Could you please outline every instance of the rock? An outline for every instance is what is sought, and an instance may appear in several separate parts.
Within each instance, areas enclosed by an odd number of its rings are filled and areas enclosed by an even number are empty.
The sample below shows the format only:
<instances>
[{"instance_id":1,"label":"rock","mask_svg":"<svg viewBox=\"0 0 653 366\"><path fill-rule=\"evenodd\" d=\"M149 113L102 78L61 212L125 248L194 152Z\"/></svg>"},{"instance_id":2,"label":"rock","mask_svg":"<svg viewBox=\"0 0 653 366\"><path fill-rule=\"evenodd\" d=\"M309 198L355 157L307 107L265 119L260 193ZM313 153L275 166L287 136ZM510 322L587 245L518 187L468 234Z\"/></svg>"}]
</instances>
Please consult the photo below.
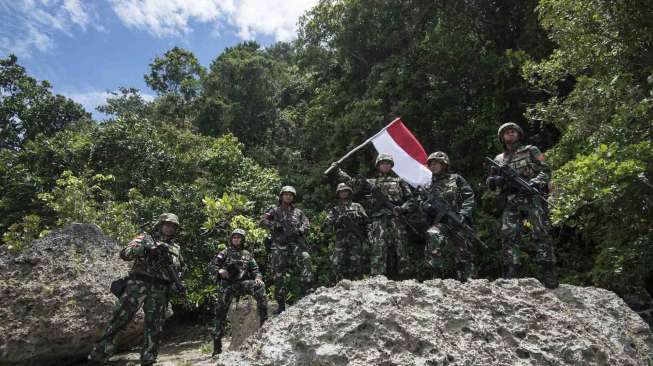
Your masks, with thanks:
<instances>
[{"instance_id":1,"label":"rock","mask_svg":"<svg viewBox=\"0 0 653 366\"><path fill-rule=\"evenodd\" d=\"M361 281L342 281L332 288L320 288L269 322L237 351L226 351L219 359L219 365L648 365L653 361L653 338L648 325L615 294L607 290L563 285L553 291L545 289L536 279L500 280L493 282L485 280L473 280L463 284L454 280L434 280L421 283L412 280L397 282L379 276Z\"/></svg>"},{"instance_id":2,"label":"rock","mask_svg":"<svg viewBox=\"0 0 653 366\"><path fill-rule=\"evenodd\" d=\"M96 225L71 224L44 238L34 241L26 252L16 255L9 254L4 247L0 248L0 354L0 364L47 365L65 365L84 359L105 328L110 317L115 298L109 291L110 282L127 274L130 264L118 258L119 246L115 241L104 235ZM121 337L122 346L134 344L142 338L143 317L141 312Z\"/></svg>"},{"instance_id":3,"label":"rock","mask_svg":"<svg viewBox=\"0 0 653 366\"><path fill-rule=\"evenodd\" d=\"M259 320L256 301L250 296L244 296L239 299L234 299L228 313L227 319L231 325L225 335L230 338L230 342L229 347L223 347L223 349L236 350L259 329ZM267 313L271 313L270 308L269 308Z\"/></svg>"}]
</instances>

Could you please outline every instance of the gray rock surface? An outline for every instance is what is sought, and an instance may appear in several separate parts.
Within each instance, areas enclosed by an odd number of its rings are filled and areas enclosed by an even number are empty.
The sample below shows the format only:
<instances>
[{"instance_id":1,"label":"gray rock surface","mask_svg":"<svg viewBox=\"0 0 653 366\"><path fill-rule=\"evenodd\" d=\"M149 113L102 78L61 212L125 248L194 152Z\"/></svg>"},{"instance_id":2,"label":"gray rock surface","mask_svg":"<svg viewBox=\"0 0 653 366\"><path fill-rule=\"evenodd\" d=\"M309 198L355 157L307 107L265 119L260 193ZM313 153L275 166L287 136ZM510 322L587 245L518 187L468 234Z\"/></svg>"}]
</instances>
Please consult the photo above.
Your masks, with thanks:
<instances>
[{"instance_id":1,"label":"gray rock surface","mask_svg":"<svg viewBox=\"0 0 653 366\"><path fill-rule=\"evenodd\" d=\"M119 246L115 241L104 235L96 225L72 224L54 232L46 237L33 242L29 250L19 255L13 255L0 247L0 348L0 365L14 364L33 365L64 365L83 359L101 335L110 317L115 298L109 291L110 283L128 272L129 264L118 258ZM141 311L120 339L123 346L133 344L141 340L143 316Z\"/></svg>"},{"instance_id":2,"label":"gray rock surface","mask_svg":"<svg viewBox=\"0 0 653 366\"><path fill-rule=\"evenodd\" d=\"M219 365L646 365L652 364L653 340L649 326L615 294L607 290L563 285L554 291L547 290L536 279L502 280L495 281L475 280L462 284L454 280L412 281L395 282L381 276L362 281L342 281L333 288L321 288L269 322L237 351L226 351L219 359Z\"/></svg>"}]
</instances>

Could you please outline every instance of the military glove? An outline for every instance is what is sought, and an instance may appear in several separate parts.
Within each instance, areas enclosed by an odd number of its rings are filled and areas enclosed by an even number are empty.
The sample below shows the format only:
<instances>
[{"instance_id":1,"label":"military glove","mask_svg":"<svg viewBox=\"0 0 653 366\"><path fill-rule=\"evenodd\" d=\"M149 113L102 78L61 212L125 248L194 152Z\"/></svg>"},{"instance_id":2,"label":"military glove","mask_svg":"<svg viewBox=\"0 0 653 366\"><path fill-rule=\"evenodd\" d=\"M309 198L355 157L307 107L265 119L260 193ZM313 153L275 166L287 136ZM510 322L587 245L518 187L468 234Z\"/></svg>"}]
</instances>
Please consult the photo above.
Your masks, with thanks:
<instances>
[{"instance_id":1,"label":"military glove","mask_svg":"<svg viewBox=\"0 0 653 366\"><path fill-rule=\"evenodd\" d=\"M539 191L541 188L539 182L532 180L531 180L528 182L531 187Z\"/></svg>"},{"instance_id":2,"label":"military glove","mask_svg":"<svg viewBox=\"0 0 653 366\"><path fill-rule=\"evenodd\" d=\"M404 208L400 206L395 206L393 209L393 213L397 216L404 214L407 210Z\"/></svg>"}]
</instances>

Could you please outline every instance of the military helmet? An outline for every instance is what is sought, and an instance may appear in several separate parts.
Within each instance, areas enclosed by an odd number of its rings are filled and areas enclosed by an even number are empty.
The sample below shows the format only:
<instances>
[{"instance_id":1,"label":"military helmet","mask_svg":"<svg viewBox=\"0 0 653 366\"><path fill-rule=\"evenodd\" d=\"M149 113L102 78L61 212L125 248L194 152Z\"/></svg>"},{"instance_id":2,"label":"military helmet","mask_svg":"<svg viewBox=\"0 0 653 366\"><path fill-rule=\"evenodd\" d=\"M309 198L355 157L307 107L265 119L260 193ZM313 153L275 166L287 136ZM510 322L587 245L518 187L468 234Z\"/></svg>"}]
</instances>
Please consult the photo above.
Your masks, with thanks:
<instances>
[{"instance_id":1,"label":"military helmet","mask_svg":"<svg viewBox=\"0 0 653 366\"><path fill-rule=\"evenodd\" d=\"M449 158L447 154L441 151L437 151L429 155L427 161L427 166L432 161L438 161L448 166L450 165L450 163Z\"/></svg>"},{"instance_id":2,"label":"military helmet","mask_svg":"<svg viewBox=\"0 0 653 366\"><path fill-rule=\"evenodd\" d=\"M169 222L179 226L179 221L177 215L170 213L162 213L158 218L156 225L160 225L166 222Z\"/></svg>"},{"instance_id":3,"label":"military helmet","mask_svg":"<svg viewBox=\"0 0 653 366\"><path fill-rule=\"evenodd\" d=\"M349 191L351 195L353 192L352 188L347 185L348 184L343 183L339 183L336 190L336 194L337 194L342 191Z\"/></svg>"},{"instance_id":4,"label":"military helmet","mask_svg":"<svg viewBox=\"0 0 653 366\"><path fill-rule=\"evenodd\" d=\"M283 186L279 194L280 197L283 193L292 193L294 197L295 196L297 195L296 192L295 188L292 186Z\"/></svg>"},{"instance_id":5,"label":"military helmet","mask_svg":"<svg viewBox=\"0 0 653 366\"><path fill-rule=\"evenodd\" d=\"M391 155L383 153L382 153L378 155L376 159L375 166L378 166L382 162L389 162L393 167L394 165L394 161Z\"/></svg>"},{"instance_id":6,"label":"military helmet","mask_svg":"<svg viewBox=\"0 0 653 366\"><path fill-rule=\"evenodd\" d=\"M241 235L244 239L246 236L246 231L240 228L237 228L233 230L230 236L230 238L234 236L235 235Z\"/></svg>"},{"instance_id":7,"label":"military helmet","mask_svg":"<svg viewBox=\"0 0 653 366\"><path fill-rule=\"evenodd\" d=\"M515 130L519 133L520 137L520 139L522 138L524 133L522 128L520 126L513 122L509 122L502 124L499 128L497 133L499 141L502 143L504 142L503 139L503 133L505 130L510 128Z\"/></svg>"}]
</instances>

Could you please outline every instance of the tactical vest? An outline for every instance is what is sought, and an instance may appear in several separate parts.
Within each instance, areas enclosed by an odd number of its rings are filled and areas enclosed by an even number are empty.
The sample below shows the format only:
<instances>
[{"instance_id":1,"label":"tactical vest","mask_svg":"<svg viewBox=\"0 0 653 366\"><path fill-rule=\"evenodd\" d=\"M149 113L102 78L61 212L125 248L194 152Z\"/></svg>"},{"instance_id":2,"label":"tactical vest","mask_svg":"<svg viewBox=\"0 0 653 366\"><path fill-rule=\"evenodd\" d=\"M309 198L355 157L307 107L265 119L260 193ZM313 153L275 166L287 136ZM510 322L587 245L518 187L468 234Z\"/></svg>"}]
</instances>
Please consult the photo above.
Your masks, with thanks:
<instances>
[{"instance_id":1,"label":"tactical vest","mask_svg":"<svg viewBox=\"0 0 653 366\"><path fill-rule=\"evenodd\" d=\"M143 257L135 257L133 266L129 274L141 274L161 279L168 281L172 281L160 260L156 260L150 255L146 255ZM171 241L170 243L165 243L168 247L173 265L173 267L179 271L181 268L180 246ZM135 240L139 241L140 245L154 247L155 241L149 234L143 234L136 238Z\"/></svg>"},{"instance_id":2,"label":"tactical vest","mask_svg":"<svg viewBox=\"0 0 653 366\"><path fill-rule=\"evenodd\" d=\"M531 151L533 147L532 145L527 145L519 147L513 154L505 152L496 156L495 160L500 164L506 164L515 169L523 178L530 179L534 177L539 173L539 169L536 160Z\"/></svg>"},{"instance_id":3,"label":"tactical vest","mask_svg":"<svg viewBox=\"0 0 653 366\"><path fill-rule=\"evenodd\" d=\"M249 251L243 249L239 250L232 248L224 250L224 262L223 266L229 273L231 280L239 280L249 279L253 276L249 272L248 264L253 260L253 257Z\"/></svg>"},{"instance_id":4,"label":"tactical vest","mask_svg":"<svg viewBox=\"0 0 653 366\"><path fill-rule=\"evenodd\" d=\"M453 210L457 212L461 209L462 201L461 193L457 183L458 176L457 174L441 173L443 174L434 175L429 190L429 195L432 196L441 197L449 206Z\"/></svg>"}]
</instances>

